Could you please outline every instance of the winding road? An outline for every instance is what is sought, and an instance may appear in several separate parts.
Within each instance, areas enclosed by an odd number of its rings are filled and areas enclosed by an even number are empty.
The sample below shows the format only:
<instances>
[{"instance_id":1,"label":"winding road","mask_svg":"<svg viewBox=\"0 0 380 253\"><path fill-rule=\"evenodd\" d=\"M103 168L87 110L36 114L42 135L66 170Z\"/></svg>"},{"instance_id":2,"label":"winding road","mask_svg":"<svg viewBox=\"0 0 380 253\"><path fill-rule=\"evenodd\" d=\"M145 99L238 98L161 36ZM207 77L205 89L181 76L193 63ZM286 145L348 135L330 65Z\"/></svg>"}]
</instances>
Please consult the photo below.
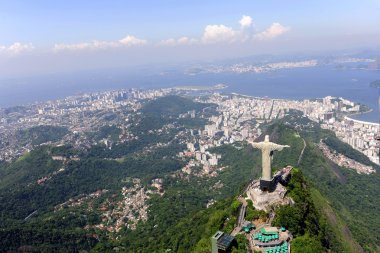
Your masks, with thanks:
<instances>
[{"instance_id":1,"label":"winding road","mask_svg":"<svg viewBox=\"0 0 380 253\"><path fill-rule=\"evenodd\" d=\"M306 143L305 139L301 137L303 141L304 145L304 146L300 154L297 164L298 167L302 159L304 151L306 147Z\"/></svg>"}]
</instances>

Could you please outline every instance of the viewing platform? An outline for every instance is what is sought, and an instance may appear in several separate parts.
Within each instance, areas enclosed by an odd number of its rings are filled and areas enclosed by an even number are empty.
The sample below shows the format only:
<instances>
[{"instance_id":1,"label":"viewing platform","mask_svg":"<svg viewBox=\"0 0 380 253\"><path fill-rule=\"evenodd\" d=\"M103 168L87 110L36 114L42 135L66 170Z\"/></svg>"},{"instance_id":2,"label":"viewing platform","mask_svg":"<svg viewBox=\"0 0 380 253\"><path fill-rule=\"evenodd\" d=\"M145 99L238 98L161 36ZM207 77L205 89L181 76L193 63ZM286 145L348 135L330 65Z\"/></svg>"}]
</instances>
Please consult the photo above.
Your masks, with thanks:
<instances>
[{"instance_id":1,"label":"viewing platform","mask_svg":"<svg viewBox=\"0 0 380 253\"><path fill-rule=\"evenodd\" d=\"M289 252L290 248L289 242L292 236L289 231L284 228L271 227L267 226L257 230L257 233L251 236L253 245L255 250L259 250L266 253L284 253Z\"/></svg>"}]
</instances>

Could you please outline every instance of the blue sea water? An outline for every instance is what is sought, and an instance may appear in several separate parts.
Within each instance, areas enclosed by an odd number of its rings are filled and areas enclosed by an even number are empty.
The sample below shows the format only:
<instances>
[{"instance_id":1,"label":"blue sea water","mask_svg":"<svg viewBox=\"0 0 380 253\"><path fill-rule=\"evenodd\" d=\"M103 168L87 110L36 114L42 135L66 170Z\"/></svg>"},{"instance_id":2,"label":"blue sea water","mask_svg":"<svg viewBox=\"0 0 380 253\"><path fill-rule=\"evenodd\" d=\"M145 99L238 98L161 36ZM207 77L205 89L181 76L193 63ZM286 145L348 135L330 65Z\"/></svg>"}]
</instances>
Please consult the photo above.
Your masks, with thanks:
<instances>
[{"instance_id":1,"label":"blue sea water","mask_svg":"<svg viewBox=\"0 0 380 253\"><path fill-rule=\"evenodd\" d=\"M326 65L310 68L288 69L268 73L256 74L251 73L241 74L228 73L188 75L178 71L173 71L160 74L158 72L142 71L129 72L120 70L114 71L97 71L82 73L64 74L30 78L7 80L0 81L0 107L7 107L34 102L60 98L85 92L125 88L160 88L187 85L203 85L208 86L221 83L229 86L222 92L233 92L248 95L263 97L294 99L319 98L330 95L344 98L367 105L374 110L369 113L355 116L355 118L366 121L379 122L380 118L378 102L380 89L370 87L369 83L380 78L380 71L358 70L338 70L333 66Z\"/></svg>"}]
</instances>

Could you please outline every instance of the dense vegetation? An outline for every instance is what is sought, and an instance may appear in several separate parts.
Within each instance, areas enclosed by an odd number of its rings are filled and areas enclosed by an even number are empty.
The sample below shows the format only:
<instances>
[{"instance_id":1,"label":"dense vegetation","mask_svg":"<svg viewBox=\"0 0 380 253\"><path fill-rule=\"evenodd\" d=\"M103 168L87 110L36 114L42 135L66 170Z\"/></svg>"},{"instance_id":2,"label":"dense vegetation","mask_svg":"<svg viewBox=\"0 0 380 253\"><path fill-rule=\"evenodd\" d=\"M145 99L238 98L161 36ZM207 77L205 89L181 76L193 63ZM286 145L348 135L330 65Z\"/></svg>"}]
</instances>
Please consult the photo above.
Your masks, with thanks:
<instances>
[{"instance_id":1,"label":"dense vegetation","mask_svg":"<svg viewBox=\"0 0 380 253\"><path fill-rule=\"evenodd\" d=\"M135 231L126 231L120 243L106 241L98 244L95 250L106 251L116 246L124 249L128 252L159 252L169 249L173 252L210 252L210 237L219 229L226 232L231 232L235 224L237 211L236 202L231 199L238 194L246 182L250 179L249 175L257 176L259 172L259 165L254 162L254 157L259 157L259 153L247 146L241 151L228 144L212 151L222 154L222 164L228 167L216 178L203 178L191 177L187 180L179 180L178 178L164 177L165 196L161 197L156 196L150 200L152 216ZM246 252L244 238L238 238L238 247L234 252ZM205 209L206 204L211 199L219 200L211 208ZM214 187L220 182L223 187L219 189Z\"/></svg>"},{"instance_id":2,"label":"dense vegetation","mask_svg":"<svg viewBox=\"0 0 380 253\"><path fill-rule=\"evenodd\" d=\"M161 177L182 167L183 162L175 157L177 153L183 150L184 145L172 140L175 135L182 130L180 123L173 129L169 129L160 134L148 132L175 120L168 117L178 117L178 113L185 113L189 110L201 110L209 105L194 103L187 99L175 97L166 98L175 104L169 112L166 111L166 99L149 102L144 110L148 112L156 110L165 105L164 109L153 115L159 123L157 126L145 125L136 116L134 131L141 133L136 140L116 144L110 149L102 145L96 145L86 150L78 150L69 145L56 147L41 146L26 154L14 162L0 164L0 228L1 239L7 240L7 244L1 244L0 251L11 249L25 249L43 252L57 251L57 245L61 245L60 252L74 252L83 249L87 250L93 247L98 240L83 230L84 226L100 220L97 213L90 213L82 208L72 208L70 212L62 211L52 213L54 206L81 194L88 194L101 189L109 190L108 196L120 192L121 187L126 185L125 178L136 177L142 179L143 185L157 177ZM54 141L62 138L65 131L60 128L41 126L18 133L22 141L27 140L37 144L48 141ZM95 140L100 140L104 138L117 141L121 132L120 128L113 125L106 125L89 134L88 138ZM78 156L81 160L55 161L51 158L54 154L66 157ZM183 209L178 206L178 217L186 216L192 207ZM155 148L147 152L143 152L146 148L160 142L169 144L165 146ZM151 199L153 208L160 208L161 202L158 196ZM200 202L196 202L192 208L204 206L207 197ZM41 184L37 184L37 180L47 176L51 178ZM204 121L198 117L193 120L198 124ZM168 213L166 221L173 217L173 213ZM36 231L36 236L30 237L31 231ZM188 193L190 200L196 193ZM28 237L34 238L32 242L28 242ZM54 174L61 168L65 169L59 173ZM105 197L99 200L104 201Z\"/></svg>"},{"instance_id":3,"label":"dense vegetation","mask_svg":"<svg viewBox=\"0 0 380 253\"><path fill-rule=\"evenodd\" d=\"M319 201L325 204L318 206L323 209L324 213L332 225L340 228L337 235L337 240L343 242L351 252L358 252L362 251L371 252L378 252L380 243L379 231L380 225L380 209L379 204L380 189L378 186L380 183L380 176L378 172L371 175L366 175L358 174L354 171L346 168L342 168L328 160L322 153L317 146L320 140L324 140L330 147L364 164L371 165L379 171L379 167L362 154L341 141L330 131L321 129L318 125L305 118L299 117L289 117L283 120L298 132L305 141L306 147L299 166L302 170L305 176L310 179L313 186L319 190L323 197ZM314 193L312 198L317 198ZM359 242L360 246L355 243Z\"/></svg>"},{"instance_id":4,"label":"dense vegetation","mask_svg":"<svg viewBox=\"0 0 380 253\"><path fill-rule=\"evenodd\" d=\"M315 186L320 190L322 194L328 198L332 206L348 225L355 238L359 241L361 246L368 252L375 252L380 239L378 235L379 233L380 220L379 216L380 210L378 205L379 201L380 191L379 187L380 179L378 173L371 175L360 175L353 171L339 167L329 162L325 158L314 145L309 143L309 145L306 149L302 165L305 169L305 174L309 176L313 181Z\"/></svg>"},{"instance_id":5,"label":"dense vegetation","mask_svg":"<svg viewBox=\"0 0 380 253\"><path fill-rule=\"evenodd\" d=\"M247 200L247 204L245 218L248 221L256 220L257 219L266 220L268 217L268 213L262 210L257 210L253 205L253 204L252 200Z\"/></svg>"},{"instance_id":6,"label":"dense vegetation","mask_svg":"<svg viewBox=\"0 0 380 253\"><path fill-rule=\"evenodd\" d=\"M170 97L151 101L132 118L130 130L138 139L116 143L122 130L114 125L103 126L88 136L97 140L109 138L115 142L111 149L102 144L94 145L90 149L79 150L69 146L52 147L41 146L11 163L0 163L0 251L17 250L40 252L78 252L82 250L97 252L113 252L117 250L131 252L210 252L210 236L218 229L229 233L233 229L239 204L234 199L251 179L260 176L261 153L245 143L236 143L215 148L209 151L222 155L220 162L225 169L216 177L204 178L189 176L184 178L171 176L173 172L178 171L183 165L183 161L174 156L185 147L181 142L172 140L186 125L198 128L207 122L198 116L200 111L208 110L212 105L199 104L183 98ZM281 122L267 126L265 131L270 134L272 141L293 147L274 154L273 168L278 169L288 165L298 166L301 170L294 170L288 193L296 202L294 206L281 207L277 212L274 223L287 227L295 236L292 247L294 252L317 252L327 250L331 252L361 252L356 240L368 252L378 251L380 229L379 208L379 173L370 176L357 174L353 171L341 168L326 159L316 145L322 138L331 148L363 163L375 166L364 156L338 140L331 132L320 129L317 125L295 114ZM123 180L128 177L138 177L145 186L153 178L163 178L164 196L152 195L148 202L150 209L147 221L139 224L136 230L121 230L117 240L111 240L108 234L96 234L97 231L83 229L86 225L99 223L100 218L97 212L89 212L85 207L73 207L53 213L54 206L80 194L91 193L100 189L109 189L108 193L97 200L96 205L120 194L120 189L128 184ZM73 160L65 162L52 160L52 155L79 156L80 160ZM36 184L37 180L62 168L66 169L42 184ZM238 245L233 252L245 252L245 237L237 236ZM266 216L249 206L247 210L247 219ZM175 118L180 114L184 114L195 109L197 117ZM37 138L36 143L57 140L46 136ZM152 147L159 142L170 144L147 151L147 147ZM168 124L173 125L160 133L156 130ZM217 201L210 208L205 208L211 199Z\"/></svg>"},{"instance_id":7,"label":"dense vegetation","mask_svg":"<svg viewBox=\"0 0 380 253\"><path fill-rule=\"evenodd\" d=\"M166 198L158 200L152 199L153 202L157 201L166 203L157 203L153 204L154 217L135 231L129 231L120 242L113 242L109 241L100 243L93 249L97 252L105 252L109 251L116 246L128 252L161 252L169 250L173 252L191 252L206 253L211 251L210 237L218 230L227 232L231 232L236 219L237 211L232 204L233 202L231 198L225 199L218 202L210 208L206 209L199 206L193 211L182 217L177 212L181 213L188 212L186 206L191 205L196 206L197 198L192 200L187 196L179 196L177 197L169 197L168 201ZM240 253L246 252L246 243L245 238L239 238L238 245L233 252ZM176 212L171 211L173 208ZM160 226L155 225L160 224Z\"/></svg>"},{"instance_id":8,"label":"dense vegetation","mask_svg":"<svg viewBox=\"0 0 380 253\"><path fill-rule=\"evenodd\" d=\"M197 103L192 101L192 100L178 96L170 95L172 96L161 97L156 99L149 102L142 108L141 112L145 115L153 115L163 117L177 116L192 110L198 111L203 110L207 107L215 106L211 104Z\"/></svg>"},{"instance_id":9,"label":"dense vegetation","mask_svg":"<svg viewBox=\"0 0 380 253\"><path fill-rule=\"evenodd\" d=\"M109 138L113 141L117 141L119 138L120 133L121 135L122 130L116 126L114 125L108 126L110 125L108 125L101 127L99 130L89 134L91 139L97 140L97 141L105 138Z\"/></svg>"},{"instance_id":10,"label":"dense vegetation","mask_svg":"<svg viewBox=\"0 0 380 253\"><path fill-rule=\"evenodd\" d=\"M160 129L163 125L168 124L175 122L183 123L183 125L188 126L200 127L204 126L205 120L200 118L194 119L182 118L173 120L180 114L184 114L194 110L195 112L203 111L214 108L216 105L200 103L196 103L189 99L177 96L169 96L156 99L149 102L142 108L141 112L138 116L137 124L131 126L132 133L139 133L148 131L154 129Z\"/></svg>"},{"instance_id":11,"label":"dense vegetation","mask_svg":"<svg viewBox=\"0 0 380 253\"><path fill-rule=\"evenodd\" d=\"M12 190L21 189L26 186L32 181L34 181L43 176L56 170L61 166L61 162L55 161L49 159L48 146L43 146L37 148L21 157L14 162L10 164L3 163L0 169L3 175L0 179L0 189L8 188L8 190Z\"/></svg>"},{"instance_id":12,"label":"dense vegetation","mask_svg":"<svg viewBox=\"0 0 380 253\"><path fill-rule=\"evenodd\" d=\"M291 206L283 206L277 209L275 218L273 224L278 227L282 226L287 228L292 233L295 238L292 244L292 252L322 252L330 247L333 237L327 233L327 225L320 213L315 208L310 192L310 187L303 177L302 172L298 169L293 169L292 173L292 177L287 188L289 196L295 201L295 204Z\"/></svg>"},{"instance_id":13,"label":"dense vegetation","mask_svg":"<svg viewBox=\"0 0 380 253\"><path fill-rule=\"evenodd\" d=\"M65 135L68 133L68 129L64 127L48 125L42 125L40 126L32 127L28 129L24 130L20 130L17 134L17 138L23 143L27 143L31 142L32 145L37 145L48 142L54 142L59 140Z\"/></svg>"}]
</instances>

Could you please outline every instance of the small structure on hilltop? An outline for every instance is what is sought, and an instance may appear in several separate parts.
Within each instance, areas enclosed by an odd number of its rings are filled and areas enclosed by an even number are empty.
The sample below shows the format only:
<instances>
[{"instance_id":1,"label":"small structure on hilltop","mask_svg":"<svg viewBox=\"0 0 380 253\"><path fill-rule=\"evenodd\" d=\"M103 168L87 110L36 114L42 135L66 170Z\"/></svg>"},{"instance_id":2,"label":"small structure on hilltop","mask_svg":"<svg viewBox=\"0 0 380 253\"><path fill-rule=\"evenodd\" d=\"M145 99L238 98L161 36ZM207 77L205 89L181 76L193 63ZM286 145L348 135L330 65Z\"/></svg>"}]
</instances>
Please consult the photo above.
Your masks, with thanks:
<instances>
[{"instance_id":1,"label":"small structure on hilltop","mask_svg":"<svg viewBox=\"0 0 380 253\"><path fill-rule=\"evenodd\" d=\"M236 244L236 242L235 237L221 231L217 231L211 238L212 253L221 253L221 252L225 253L230 252L231 249L234 244Z\"/></svg>"},{"instance_id":2,"label":"small structure on hilltop","mask_svg":"<svg viewBox=\"0 0 380 253\"><path fill-rule=\"evenodd\" d=\"M289 242L293 236L286 229L266 226L257 231L252 237L252 243L255 250L265 250L264 253L270 253L275 252L284 253L289 252Z\"/></svg>"},{"instance_id":3,"label":"small structure on hilltop","mask_svg":"<svg viewBox=\"0 0 380 253\"><path fill-rule=\"evenodd\" d=\"M252 231L250 230L256 229L256 226L250 222L246 221L244 221L244 222L240 231L240 232L244 231L245 233L249 233Z\"/></svg>"}]
</instances>

